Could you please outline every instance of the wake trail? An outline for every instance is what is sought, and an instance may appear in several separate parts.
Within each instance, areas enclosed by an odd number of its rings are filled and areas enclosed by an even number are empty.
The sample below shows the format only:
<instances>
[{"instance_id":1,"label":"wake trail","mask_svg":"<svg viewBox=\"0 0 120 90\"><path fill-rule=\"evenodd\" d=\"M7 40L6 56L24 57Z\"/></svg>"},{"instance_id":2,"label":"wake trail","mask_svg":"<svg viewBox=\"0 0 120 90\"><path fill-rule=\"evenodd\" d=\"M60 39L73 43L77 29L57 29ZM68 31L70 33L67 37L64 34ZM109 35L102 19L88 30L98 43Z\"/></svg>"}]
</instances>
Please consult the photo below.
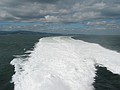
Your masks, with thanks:
<instances>
[{"instance_id":1,"label":"wake trail","mask_svg":"<svg viewBox=\"0 0 120 90\"><path fill-rule=\"evenodd\" d=\"M120 64L119 66L120 60L120 53L106 49L97 44L96 44L85 42L81 40L75 40L70 37L66 37L60 36L62 37L48 37L40 39L38 43L36 44L34 49L31 53L28 58L23 58L25 59L19 58L15 58L12 62L11 60L11 64L15 66L15 73L12 80L13 81L15 86L14 90L92 90L94 89L92 85L94 81L95 73L96 70L94 65L96 64L100 64L106 67L111 71L117 74L120 74Z\"/></svg>"}]
</instances>

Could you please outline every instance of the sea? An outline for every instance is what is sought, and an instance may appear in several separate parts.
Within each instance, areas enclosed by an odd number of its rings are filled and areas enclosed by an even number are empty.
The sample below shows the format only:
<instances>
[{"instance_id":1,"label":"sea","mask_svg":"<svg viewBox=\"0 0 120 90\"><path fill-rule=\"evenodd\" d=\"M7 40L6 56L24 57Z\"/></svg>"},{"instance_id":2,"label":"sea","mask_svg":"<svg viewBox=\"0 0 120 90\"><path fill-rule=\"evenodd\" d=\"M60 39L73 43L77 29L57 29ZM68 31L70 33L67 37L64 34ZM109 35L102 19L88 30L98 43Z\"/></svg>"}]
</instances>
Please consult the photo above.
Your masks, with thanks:
<instances>
[{"instance_id":1,"label":"sea","mask_svg":"<svg viewBox=\"0 0 120 90\"><path fill-rule=\"evenodd\" d=\"M64 35L48 33L40 33L17 31L19 32L2 32L0 35L0 90L116 90L120 90L120 67L119 69L120 64L119 62L116 64L116 70L113 69L115 66L109 66L113 64L109 64L110 60L117 61L115 60L120 60L120 35L88 35L80 34L68 35ZM81 52L79 54L82 58L82 55L87 55L86 53L90 54L93 55L92 50L94 52L94 46L96 50L101 50L103 57L101 57L98 55L94 56L97 58L103 59L104 55L109 60L105 62L101 60L101 63L96 62L93 66L88 65L88 62L87 64L88 68L92 68L95 67L92 72L89 72L88 76L86 76L87 80L86 78L82 84L82 82L81 78L87 74L83 74L85 75L79 77L80 74L76 72L78 72L82 73L79 69L79 65L77 61L76 53L71 53L72 51L72 47L74 47L73 42L74 44L79 47L75 47L75 48L77 53L78 48L82 45ZM55 59L56 59L57 55L59 58L58 54L62 54L60 56L63 60L65 57L67 61L68 60L66 64L64 66L63 63L65 61L61 61L58 63L51 59ZM32 63L28 60L24 59L22 58L30 58L28 57L33 57L34 61L33 65L30 66L27 64ZM40 63L35 59L38 58L40 59L43 58L43 60L50 59L52 60L49 62L49 60L43 63ZM42 89L40 89L38 83L43 83L47 86L45 87L43 84ZM38 54L36 53L41 52L39 56L34 57L34 54ZM87 84L84 84L88 79L92 80L86 85ZM76 58L74 62L70 61L68 61L72 58ZM91 52L89 53L87 51L87 50L92 48ZM53 57L44 58L48 56L46 55L50 55ZM88 72L84 69L83 67L83 73ZM33 76L33 78L29 77L32 72ZM38 68L44 68L39 71L36 71L40 69ZM45 80L50 83L48 85L45 81ZM89 84L90 83L91 83L91 88L86 86L90 86ZM21 63L21 61L25 61L25 62L26 63ZM41 51L36 50L40 50L37 47L41 48ZM86 60L90 60L92 59L86 58ZM54 85L52 85L50 81L52 81ZM70 53L71 56L66 56ZM67 70L72 72L67 73ZM19 70L16 68L20 66ZM73 70L74 65L75 66L75 70ZM33 74L34 73L36 73L39 72L39 74ZM64 83L68 83L67 85L64 85ZM51 76L50 77L48 74L49 72ZM56 46L52 45L56 43ZM62 46L66 46L63 49ZM92 46L89 49L88 46ZM61 51L57 51L60 49L61 47ZM43 64L47 62L48 62L48 64ZM70 64L66 66L68 62ZM66 72L63 75L62 72ZM60 78L62 78L62 81L60 81ZM98 52L99 51L95 51L97 54ZM79 78L75 78L74 75L77 77ZM55 89L53 86L56 85ZM46 75L48 75L49 76L44 77ZM56 83L60 84L58 85L58 87ZM67 45L70 46L70 47L67 47ZM92 73L95 72L95 75ZM52 87L50 88L45 88L48 87ZM31 52L33 51L37 51L35 52ZM87 57L89 56L85 56L83 57ZM83 63L84 66L84 62L80 62ZM53 52L51 51L56 50ZM39 65L38 64L34 63L39 63ZM35 79L36 81L32 80ZM106 65L103 64L106 63ZM59 38L56 37L61 37ZM66 37L71 37L69 38ZM40 43L37 42L42 42ZM58 43L63 43L61 44ZM41 47L38 46L40 45ZM49 47L46 46L48 45ZM66 51L68 50L69 52ZM76 62L77 64L74 63ZM55 64L56 66L53 65ZM68 66L69 68L66 67ZM60 69L62 68L63 70ZM47 77L48 79L45 78Z\"/></svg>"}]
</instances>

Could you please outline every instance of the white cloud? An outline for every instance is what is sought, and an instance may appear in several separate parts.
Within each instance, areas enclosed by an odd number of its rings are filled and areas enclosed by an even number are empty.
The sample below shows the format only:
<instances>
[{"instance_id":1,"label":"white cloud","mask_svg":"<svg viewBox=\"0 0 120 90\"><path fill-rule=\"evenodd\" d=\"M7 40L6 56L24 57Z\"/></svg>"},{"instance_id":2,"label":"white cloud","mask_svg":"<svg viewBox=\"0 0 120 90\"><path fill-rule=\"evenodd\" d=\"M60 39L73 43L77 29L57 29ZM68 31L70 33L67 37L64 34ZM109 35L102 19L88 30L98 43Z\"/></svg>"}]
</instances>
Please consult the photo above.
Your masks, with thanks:
<instances>
[{"instance_id":1,"label":"white cloud","mask_svg":"<svg viewBox=\"0 0 120 90\"><path fill-rule=\"evenodd\" d=\"M99 12L90 11L88 12L80 13L82 12L76 13L72 16L76 18L79 20L84 20L94 18L99 18L101 13Z\"/></svg>"},{"instance_id":2,"label":"white cloud","mask_svg":"<svg viewBox=\"0 0 120 90\"><path fill-rule=\"evenodd\" d=\"M46 17L45 15L44 21L49 22L59 22L60 21L58 17L56 16L51 16L47 15Z\"/></svg>"}]
</instances>

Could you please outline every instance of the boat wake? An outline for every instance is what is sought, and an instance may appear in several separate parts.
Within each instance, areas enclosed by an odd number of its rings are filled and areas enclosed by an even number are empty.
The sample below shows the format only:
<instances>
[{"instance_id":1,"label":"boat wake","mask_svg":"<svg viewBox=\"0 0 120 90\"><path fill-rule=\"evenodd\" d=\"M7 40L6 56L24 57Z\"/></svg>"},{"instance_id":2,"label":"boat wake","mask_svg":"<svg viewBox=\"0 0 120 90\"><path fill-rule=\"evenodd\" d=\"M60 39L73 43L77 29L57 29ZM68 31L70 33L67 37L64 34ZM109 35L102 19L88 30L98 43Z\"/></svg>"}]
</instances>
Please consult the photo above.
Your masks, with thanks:
<instances>
[{"instance_id":1,"label":"boat wake","mask_svg":"<svg viewBox=\"0 0 120 90\"><path fill-rule=\"evenodd\" d=\"M12 80L15 86L14 90L93 90L94 88L92 84L94 82L95 72L96 71L95 66L97 64L107 67L107 69L113 72L113 73L120 74L120 64L119 66L120 60L120 53L106 49L97 44L85 42L80 40L75 40L70 37L47 37L39 40L39 41L35 46L34 50L31 53L28 58L23 58L19 57L14 59L11 63L15 68L15 74L13 75Z\"/></svg>"}]
</instances>

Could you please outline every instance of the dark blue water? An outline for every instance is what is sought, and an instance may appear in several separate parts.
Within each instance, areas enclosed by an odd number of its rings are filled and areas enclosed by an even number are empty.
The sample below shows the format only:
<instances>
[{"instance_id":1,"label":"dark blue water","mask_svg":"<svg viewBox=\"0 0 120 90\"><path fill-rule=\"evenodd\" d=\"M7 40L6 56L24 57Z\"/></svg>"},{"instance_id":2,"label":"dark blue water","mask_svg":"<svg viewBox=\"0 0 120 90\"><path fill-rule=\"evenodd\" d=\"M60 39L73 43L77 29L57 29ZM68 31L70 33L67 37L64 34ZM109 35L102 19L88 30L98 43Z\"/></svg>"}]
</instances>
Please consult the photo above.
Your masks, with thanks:
<instances>
[{"instance_id":1,"label":"dark blue water","mask_svg":"<svg viewBox=\"0 0 120 90\"><path fill-rule=\"evenodd\" d=\"M10 65L10 61L14 59L14 56L12 55L23 55L25 51L34 49L33 48L33 47L38 40L43 37L50 36L56 36L55 34L39 33L40 34L23 32L9 33L10 34L6 33L1 32L3 33L0 36L0 90L13 90L14 86L12 83L10 83L13 73L14 75L14 70L13 66ZM94 81L93 85L95 88L95 90L120 90L120 76L111 72L106 69L108 68L103 67L95 66L97 69L96 73L95 82ZM106 48L120 52L120 36L104 36L86 35L74 35L75 40L76 39L80 39L86 41L86 42L97 43Z\"/></svg>"},{"instance_id":2,"label":"dark blue water","mask_svg":"<svg viewBox=\"0 0 120 90\"><path fill-rule=\"evenodd\" d=\"M32 50L34 45L35 45L36 41L37 43L39 39L43 37L49 36L53 36L56 34L40 33L29 32L25 32L21 31L23 32L1 32L0 35L0 90L13 90L14 86L12 83L10 83L12 76L14 73L14 69L12 65L10 65L10 61L14 59L14 56L12 55L22 55L26 52L24 51L31 50Z\"/></svg>"},{"instance_id":3,"label":"dark blue water","mask_svg":"<svg viewBox=\"0 0 120 90\"><path fill-rule=\"evenodd\" d=\"M10 61L14 58L13 55L19 55L24 54L25 50L23 49L29 50L27 49L31 49L34 45L35 41L36 43L37 41L39 37L39 36L34 35L28 36L30 35L20 35L18 34L12 35L8 34L10 35L0 35L0 90L13 90L13 86L14 88L13 84L10 83L11 79L11 77L13 74L14 73L13 66L10 65Z\"/></svg>"}]
</instances>

